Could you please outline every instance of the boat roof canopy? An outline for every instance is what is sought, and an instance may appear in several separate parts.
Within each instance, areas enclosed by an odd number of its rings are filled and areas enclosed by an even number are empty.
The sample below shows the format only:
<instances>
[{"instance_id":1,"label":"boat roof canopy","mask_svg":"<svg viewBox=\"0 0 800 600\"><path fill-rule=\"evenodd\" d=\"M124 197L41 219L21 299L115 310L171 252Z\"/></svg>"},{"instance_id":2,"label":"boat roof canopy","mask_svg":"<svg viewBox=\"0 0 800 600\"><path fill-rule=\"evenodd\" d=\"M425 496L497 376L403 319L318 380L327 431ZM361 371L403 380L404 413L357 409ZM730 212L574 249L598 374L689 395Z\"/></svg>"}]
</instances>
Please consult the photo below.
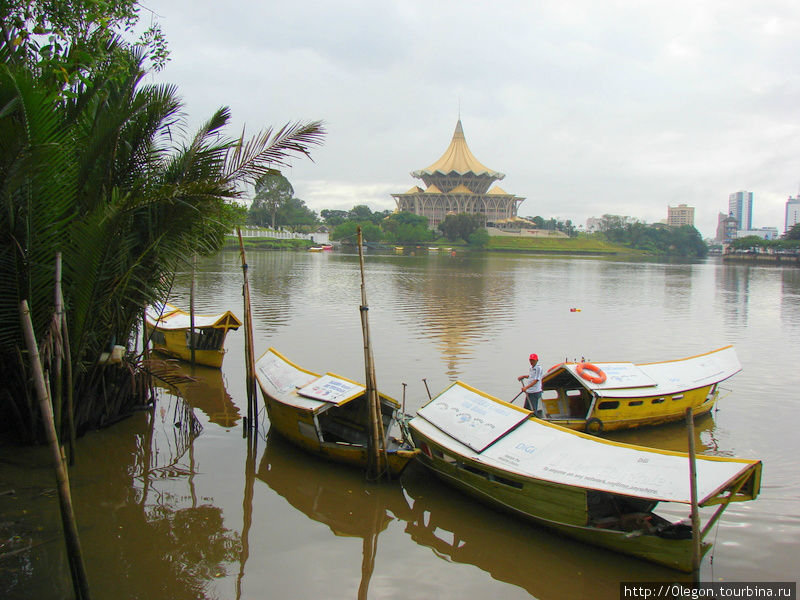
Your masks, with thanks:
<instances>
[{"instance_id":1,"label":"boat roof canopy","mask_svg":"<svg viewBox=\"0 0 800 600\"><path fill-rule=\"evenodd\" d=\"M363 395L367 386L330 372L321 376L296 365L273 348L269 348L256 362L256 376L263 392L283 403L298 408L315 412L335 406L341 406ZM381 393L380 397L398 406L397 401Z\"/></svg>"},{"instance_id":2,"label":"boat roof canopy","mask_svg":"<svg viewBox=\"0 0 800 600\"><path fill-rule=\"evenodd\" d=\"M544 384L565 372L569 373L585 387L595 392L600 397L636 397L644 393L648 395L671 394L718 383L738 373L742 368L733 346L727 346L701 355L675 360L655 363L637 364L629 362L600 362L592 363L606 374L606 380L602 383L589 382L577 373L579 363L563 363L550 370L543 378Z\"/></svg>"},{"instance_id":3,"label":"boat roof canopy","mask_svg":"<svg viewBox=\"0 0 800 600\"><path fill-rule=\"evenodd\" d=\"M498 469L521 475L560 484L659 501L691 503L688 454L635 446L587 435L530 417L530 412L481 392L461 382L455 382L418 411L418 416L411 421L411 426L453 453ZM699 504L706 505L719 503L722 496L746 479L751 480L731 499L735 501L751 499L757 495L760 483L760 461L721 457L697 456L697 482Z\"/></svg>"},{"instance_id":4,"label":"boat roof canopy","mask_svg":"<svg viewBox=\"0 0 800 600\"><path fill-rule=\"evenodd\" d=\"M187 330L191 328L191 315L187 312L180 309L168 303L157 303L147 307L146 312L146 319L149 325L165 330ZM243 324L230 310L226 312L214 315L194 315L194 323L195 329L205 328L230 329L236 330Z\"/></svg>"}]
</instances>

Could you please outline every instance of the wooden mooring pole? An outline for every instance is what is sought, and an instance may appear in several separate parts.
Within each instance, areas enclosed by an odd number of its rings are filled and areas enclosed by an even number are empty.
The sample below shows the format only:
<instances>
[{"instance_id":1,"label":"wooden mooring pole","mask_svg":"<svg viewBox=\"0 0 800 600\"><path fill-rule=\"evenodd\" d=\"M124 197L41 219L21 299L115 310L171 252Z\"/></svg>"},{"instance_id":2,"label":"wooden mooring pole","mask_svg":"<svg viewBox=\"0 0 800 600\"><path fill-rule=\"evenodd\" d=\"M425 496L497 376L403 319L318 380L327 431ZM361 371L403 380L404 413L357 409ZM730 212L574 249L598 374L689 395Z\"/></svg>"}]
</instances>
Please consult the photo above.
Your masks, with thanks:
<instances>
[{"instance_id":1,"label":"wooden mooring pole","mask_svg":"<svg viewBox=\"0 0 800 600\"><path fill-rule=\"evenodd\" d=\"M688 438L689 470L690 478L692 538L692 569L695 580L698 578L701 558L701 528L697 492L697 484L696 461L694 433L694 422L692 408L690 407L686 409L686 415Z\"/></svg>"},{"instance_id":2,"label":"wooden mooring pole","mask_svg":"<svg viewBox=\"0 0 800 600\"><path fill-rule=\"evenodd\" d=\"M67 469L64 454L57 437L52 408L44 376L27 301L23 300L20 307L21 322L31 365L31 370L46 434L56 475L60 509L68 557L75 596L80 600L86 600L90 598L88 585L72 503Z\"/></svg>"},{"instance_id":3,"label":"wooden mooring pole","mask_svg":"<svg viewBox=\"0 0 800 600\"><path fill-rule=\"evenodd\" d=\"M191 363L194 368L195 364L195 348L196 344L195 333L195 312L194 308L195 290L195 277L197 256L195 252L193 255L190 294L190 341Z\"/></svg>"},{"instance_id":4,"label":"wooden mooring pole","mask_svg":"<svg viewBox=\"0 0 800 600\"><path fill-rule=\"evenodd\" d=\"M244 314L245 338L246 382L248 405L248 426L258 429L255 417L257 413L257 396L255 370L252 316L248 272L248 266L241 231L237 228L243 277L243 292Z\"/></svg>"},{"instance_id":5,"label":"wooden mooring pole","mask_svg":"<svg viewBox=\"0 0 800 600\"><path fill-rule=\"evenodd\" d=\"M360 271L361 275L361 302L360 311L364 346L365 366L367 387L366 392L369 405L369 411L371 430L371 448L368 473L368 478L380 480L384 472L384 465L388 466L388 459L386 455L385 434L381 414L380 399L378 391L370 339L368 316L368 308L365 283L362 231L360 225L357 229Z\"/></svg>"}]
</instances>

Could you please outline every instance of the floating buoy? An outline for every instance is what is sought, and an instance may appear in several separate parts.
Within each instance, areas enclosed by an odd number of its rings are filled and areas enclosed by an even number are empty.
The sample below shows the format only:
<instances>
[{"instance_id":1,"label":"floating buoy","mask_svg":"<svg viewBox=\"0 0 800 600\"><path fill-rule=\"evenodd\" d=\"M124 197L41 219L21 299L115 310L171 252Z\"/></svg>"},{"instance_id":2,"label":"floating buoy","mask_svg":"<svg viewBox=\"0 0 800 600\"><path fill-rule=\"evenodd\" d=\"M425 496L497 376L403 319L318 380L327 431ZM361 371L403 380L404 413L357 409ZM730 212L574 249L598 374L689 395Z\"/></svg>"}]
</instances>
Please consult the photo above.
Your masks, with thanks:
<instances>
[{"instance_id":1,"label":"floating buoy","mask_svg":"<svg viewBox=\"0 0 800 600\"><path fill-rule=\"evenodd\" d=\"M570 312L581 312L581 309L577 308L569 308Z\"/></svg>"}]
</instances>

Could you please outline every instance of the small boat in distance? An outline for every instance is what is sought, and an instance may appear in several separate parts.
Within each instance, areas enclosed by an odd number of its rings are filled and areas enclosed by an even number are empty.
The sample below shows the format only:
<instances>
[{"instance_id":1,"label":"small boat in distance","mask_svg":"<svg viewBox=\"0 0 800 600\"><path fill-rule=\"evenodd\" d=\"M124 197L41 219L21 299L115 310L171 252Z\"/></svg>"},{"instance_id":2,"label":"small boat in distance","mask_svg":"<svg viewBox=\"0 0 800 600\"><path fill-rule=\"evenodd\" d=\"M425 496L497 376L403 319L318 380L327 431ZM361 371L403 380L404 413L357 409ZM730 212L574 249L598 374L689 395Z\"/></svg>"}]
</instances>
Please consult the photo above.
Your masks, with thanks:
<instances>
[{"instance_id":1,"label":"small boat in distance","mask_svg":"<svg viewBox=\"0 0 800 600\"><path fill-rule=\"evenodd\" d=\"M331 373L320 375L297 366L274 349L270 347L256 362L256 377L263 395L271 427L290 442L314 454L333 461L363 468L369 464L370 416L366 386ZM386 434L386 467L391 475L398 476L418 452L409 444L388 435L391 426L397 422L398 401L379 393L382 424Z\"/></svg>"},{"instance_id":2,"label":"small boat in distance","mask_svg":"<svg viewBox=\"0 0 800 600\"><path fill-rule=\"evenodd\" d=\"M660 424L684 419L686 409L691 407L695 417L709 412L717 401L719 393L718 384L742 370L733 346L727 346L698 356L662 362L638 364L627 362L564 362L551 367L542 378L543 393L542 400L545 410L544 419L568 428L592 433Z\"/></svg>"},{"instance_id":3,"label":"small boat in distance","mask_svg":"<svg viewBox=\"0 0 800 600\"><path fill-rule=\"evenodd\" d=\"M422 451L418 459L443 481L480 500L582 541L691 573L694 557L692 533L697 533L700 544L698 560L712 545L701 541L731 502L754 500L760 491L761 461L703 455L695 457L698 506L719 506L703 527L696 530L682 521L671 521L653 512L660 502L692 505L692 492L688 454L635 446L601 439L533 418L529 411L493 397L463 383L455 382L423 407L406 423L415 446Z\"/></svg>"},{"instance_id":4,"label":"small boat in distance","mask_svg":"<svg viewBox=\"0 0 800 600\"><path fill-rule=\"evenodd\" d=\"M158 304L147 307L145 315L147 333L154 350L190 362L192 357L190 330L191 326L191 317L189 313L168 303ZM211 367L220 368L225 354L224 343L228 331L238 329L243 323L230 311L215 315L194 315L194 350L196 363Z\"/></svg>"},{"instance_id":5,"label":"small boat in distance","mask_svg":"<svg viewBox=\"0 0 800 600\"><path fill-rule=\"evenodd\" d=\"M323 251L323 247L317 247L311 246L313 247L309 247L308 250L310 252L321 252Z\"/></svg>"}]
</instances>

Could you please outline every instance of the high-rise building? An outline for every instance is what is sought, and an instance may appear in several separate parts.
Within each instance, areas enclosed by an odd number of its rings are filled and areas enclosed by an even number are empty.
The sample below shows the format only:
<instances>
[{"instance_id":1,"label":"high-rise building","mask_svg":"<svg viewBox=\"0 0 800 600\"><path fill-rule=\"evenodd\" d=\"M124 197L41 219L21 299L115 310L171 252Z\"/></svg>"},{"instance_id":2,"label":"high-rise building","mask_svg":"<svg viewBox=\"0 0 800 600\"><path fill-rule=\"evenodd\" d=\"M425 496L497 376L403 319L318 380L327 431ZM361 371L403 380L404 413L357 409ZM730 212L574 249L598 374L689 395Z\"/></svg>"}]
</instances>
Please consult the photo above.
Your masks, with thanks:
<instances>
[{"instance_id":1,"label":"high-rise building","mask_svg":"<svg viewBox=\"0 0 800 600\"><path fill-rule=\"evenodd\" d=\"M785 212L785 227L784 232L788 232L794 225L800 223L800 194L795 198L789 197L786 203Z\"/></svg>"},{"instance_id":2,"label":"high-rise building","mask_svg":"<svg viewBox=\"0 0 800 600\"><path fill-rule=\"evenodd\" d=\"M449 147L441 157L429 167L412 172L412 176L422 180L426 186L425 191L416 185L404 193L393 194L399 212L406 211L427 217L430 229L434 229L450 214L465 213L481 215L486 225L496 225L504 221L516 218L518 206L525 199L508 193L496 185L489 189L494 181L503 179L505 175L490 169L480 163L468 148L459 118Z\"/></svg>"},{"instance_id":3,"label":"high-rise building","mask_svg":"<svg viewBox=\"0 0 800 600\"><path fill-rule=\"evenodd\" d=\"M724 213L719 213L718 218L718 223L715 240L726 244L729 243L736 238L736 231L738 226L738 222L733 216L727 215Z\"/></svg>"},{"instance_id":4,"label":"high-rise building","mask_svg":"<svg viewBox=\"0 0 800 600\"><path fill-rule=\"evenodd\" d=\"M752 217L753 193L746 191L740 191L729 195L729 215L733 216L737 221L739 230L752 230Z\"/></svg>"},{"instance_id":5,"label":"high-rise building","mask_svg":"<svg viewBox=\"0 0 800 600\"><path fill-rule=\"evenodd\" d=\"M676 207L668 206L668 210L667 225L675 227L686 225L694 226L694 214L695 208L687 206L686 204L680 204Z\"/></svg>"}]
</instances>

